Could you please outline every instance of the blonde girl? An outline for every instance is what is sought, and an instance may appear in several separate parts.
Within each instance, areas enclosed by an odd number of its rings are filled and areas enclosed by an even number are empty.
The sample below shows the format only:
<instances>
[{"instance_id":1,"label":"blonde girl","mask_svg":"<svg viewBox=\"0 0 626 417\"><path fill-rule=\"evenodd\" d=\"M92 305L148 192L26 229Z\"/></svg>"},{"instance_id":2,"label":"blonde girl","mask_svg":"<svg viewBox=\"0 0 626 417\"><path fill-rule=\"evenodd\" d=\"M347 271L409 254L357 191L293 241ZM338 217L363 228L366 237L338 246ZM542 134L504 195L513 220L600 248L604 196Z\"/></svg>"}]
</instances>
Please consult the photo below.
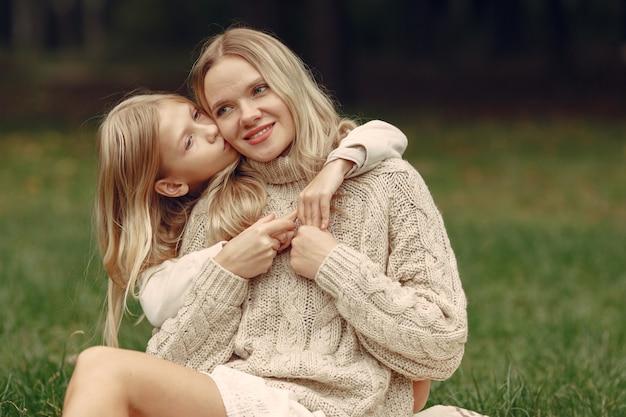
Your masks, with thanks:
<instances>
[{"instance_id":1,"label":"blonde girl","mask_svg":"<svg viewBox=\"0 0 626 417\"><path fill-rule=\"evenodd\" d=\"M221 137L214 122L192 102L178 95L166 94L141 94L126 99L109 112L99 129L98 172L96 203L96 230L105 268L109 276L109 305L105 333L106 344L117 347L117 332L127 296L136 294L139 279L145 270L177 256L185 223L194 204L203 192L208 210L212 211L206 238L210 244L230 240L261 218L265 195L263 185L235 150ZM345 175L354 175L370 169L382 158L400 157L406 145L406 137L391 125L375 121L356 129L343 147L330 157L325 174L318 177L301 197L300 217L304 223L322 222L322 212L327 218L328 200ZM383 136L388 141L381 145L371 139ZM251 259L257 252L247 252ZM282 239L289 235L282 230ZM255 269L245 274L259 272Z\"/></svg>"},{"instance_id":2,"label":"blonde girl","mask_svg":"<svg viewBox=\"0 0 626 417\"><path fill-rule=\"evenodd\" d=\"M260 218L265 197L263 185L238 154L220 135L214 122L192 102L178 95L149 93L129 97L109 112L99 129L98 172L96 211L98 239L109 281L109 311L105 336L109 345L117 346L117 332L126 298L135 294L139 283L159 282L159 273L146 274L146 270L167 262L180 268L184 260L178 264L173 260L179 253L182 233L190 212L202 194L205 208L216 208L204 237L207 242L228 241L228 247L211 254L215 261L243 277L251 277L267 271L277 253L288 244L293 234L296 212L280 220L271 215ZM201 392L215 384L204 375L139 353L101 347L89 349L81 354L67 392L64 416L90 411L110 415L132 415L143 410L159 410L148 414L189 411L186 406L174 403L164 408L160 402L163 387L179 377ZM327 222L330 197L346 175L355 175L369 169L381 159L400 156L406 146L406 137L391 125L375 121L355 129L340 149L329 156L326 167L300 197L297 213L302 222L322 226ZM135 390L120 388L132 382L122 374L134 367L151 382L131 384ZM202 398L210 403L210 409L223 410L219 393L210 392ZM176 308L178 300L168 295L152 302ZM104 383L104 388L90 390L95 385L82 383L94 377ZM185 394L193 397L196 393L185 385ZM371 142L382 135L387 140L383 143ZM289 400L290 408L301 409L296 402ZM102 373L102 364L106 364L106 378ZM175 395L175 390L169 390L168 395Z\"/></svg>"}]
</instances>

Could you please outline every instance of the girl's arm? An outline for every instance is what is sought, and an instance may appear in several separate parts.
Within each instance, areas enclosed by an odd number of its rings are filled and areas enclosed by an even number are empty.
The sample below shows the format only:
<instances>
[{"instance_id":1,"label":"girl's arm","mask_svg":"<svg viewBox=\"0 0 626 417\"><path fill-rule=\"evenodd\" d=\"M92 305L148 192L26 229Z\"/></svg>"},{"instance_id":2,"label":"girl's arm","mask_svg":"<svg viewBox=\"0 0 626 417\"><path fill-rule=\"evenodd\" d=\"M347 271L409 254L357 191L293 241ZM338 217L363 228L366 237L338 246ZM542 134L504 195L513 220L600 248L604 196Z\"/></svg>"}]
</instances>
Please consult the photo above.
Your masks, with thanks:
<instances>
[{"instance_id":1,"label":"girl's arm","mask_svg":"<svg viewBox=\"0 0 626 417\"><path fill-rule=\"evenodd\" d=\"M389 158L401 158L408 144L408 139L400 129L388 123L378 120L373 120L357 127L351 131L340 143L337 149L331 152L328 157L325 166L338 159L343 159L353 163L351 169L346 173L345 178L355 177L371 170L382 161Z\"/></svg>"},{"instance_id":2,"label":"girl's arm","mask_svg":"<svg viewBox=\"0 0 626 417\"><path fill-rule=\"evenodd\" d=\"M215 257L206 259L191 281L191 285L184 295L182 305L174 317L166 319L160 328L156 328L148 344L147 353L202 371L211 371L217 364L224 363L231 357L234 346L233 338L240 323L243 303L247 299L249 279L269 269L278 250L282 245L280 236L294 232L295 210L293 214L277 219L272 215L264 217L229 241ZM183 241L183 254L201 250L206 243L207 216L202 199L196 205L188 222Z\"/></svg>"},{"instance_id":3,"label":"girl's arm","mask_svg":"<svg viewBox=\"0 0 626 417\"><path fill-rule=\"evenodd\" d=\"M183 304L185 294L191 286L194 278L205 261L216 256L221 250L225 242L220 242L208 248L187 254L179 258L167 260L144 271L139 280L139 300L147 320L155 327L160 327L166 319L174 317Z\"/></svg>"},{"instance_id":4,"label":"girl's arm","mask_svg":"<svg viewBox=\"0 0 626 417\"><path fill-rule=\"evenodd\" d=\"M382 161L389 158L401 158L407 146L408 141L406 136L396 127L388 123L378 120L374 120L357 127L351 131L329 155L323 168L305 189L300 194L298 200L298 218L302 224L316 226L326 230L330 213L330 202L333 196L345 178L355 177L371 170Z\"/></svg>"}]
</instances>

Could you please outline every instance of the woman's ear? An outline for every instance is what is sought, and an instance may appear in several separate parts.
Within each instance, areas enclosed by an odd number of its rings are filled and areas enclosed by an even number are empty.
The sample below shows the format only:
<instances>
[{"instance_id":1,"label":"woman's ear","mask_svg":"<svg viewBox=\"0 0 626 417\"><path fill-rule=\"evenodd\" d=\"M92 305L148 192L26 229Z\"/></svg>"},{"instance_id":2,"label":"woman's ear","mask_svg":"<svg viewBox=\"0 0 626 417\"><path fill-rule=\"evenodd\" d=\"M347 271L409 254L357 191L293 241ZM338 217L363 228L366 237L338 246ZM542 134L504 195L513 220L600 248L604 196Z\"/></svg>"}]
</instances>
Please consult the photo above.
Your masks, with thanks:
<instances>
[{"instance_id":1,"label":"woman's ear","mask_svg":"<svg viewBox=\"0 0 626 417\"><path fill-rule=\"evenodd\" d=\"M185 183L165 178L159 180L155 182L154 188L157 193L170 198L185 196L189 191L189 186Z\"/></svg>"}]
</instances>

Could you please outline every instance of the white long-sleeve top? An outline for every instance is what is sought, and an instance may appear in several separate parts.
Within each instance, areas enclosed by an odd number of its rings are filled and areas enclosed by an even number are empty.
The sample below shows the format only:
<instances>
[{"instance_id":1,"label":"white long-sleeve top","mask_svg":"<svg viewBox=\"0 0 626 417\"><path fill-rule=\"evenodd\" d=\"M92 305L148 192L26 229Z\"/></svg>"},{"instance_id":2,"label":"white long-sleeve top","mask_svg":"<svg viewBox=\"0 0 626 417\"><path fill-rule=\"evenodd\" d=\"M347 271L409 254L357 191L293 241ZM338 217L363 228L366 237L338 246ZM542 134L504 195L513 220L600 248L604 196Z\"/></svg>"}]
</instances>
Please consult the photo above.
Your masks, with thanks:
<instances>
[{"instance_id":1,"label":"white long-sleeve top","mask_svg":"<svg viewBox=\"0 0 626 417\"><path fill-rule=\"evenodd\" d=\"M139 300L146 318L154 327L160 327L166 319L174 317L182 305L186 291L191 287L194 278L207 258L216 256L225 242L221 242L208 248L193 252L175 259L168 260L145 271L141 276L139 281L140 295ZM347 174L346 178L357 176L369 171L382 161L389 158L401 158L407 146L408 141L405 135L393 125L378 120L374 120L357 127L350 132L341 142L338 148L329 155L326 164L338 159L350 160L354 165Z\"/></svg>"}]
</instances>

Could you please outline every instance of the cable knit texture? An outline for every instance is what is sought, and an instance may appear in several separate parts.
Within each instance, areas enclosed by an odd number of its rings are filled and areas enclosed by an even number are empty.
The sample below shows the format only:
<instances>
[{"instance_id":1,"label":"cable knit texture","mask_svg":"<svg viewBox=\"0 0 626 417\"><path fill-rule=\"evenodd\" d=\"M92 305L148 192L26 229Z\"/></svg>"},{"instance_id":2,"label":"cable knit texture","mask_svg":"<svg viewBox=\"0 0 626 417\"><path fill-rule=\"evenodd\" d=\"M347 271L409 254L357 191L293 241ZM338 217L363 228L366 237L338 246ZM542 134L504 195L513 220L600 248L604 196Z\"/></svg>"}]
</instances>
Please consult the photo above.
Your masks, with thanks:
<instances>
[{"instance_id":1,"label":"cable knit texture","mask_svg":"<svg viewBox=\"0 0 626 417\"><path fill-rule=\"evenodd\" d=\"M269 386L290 389L309 410L323 410L327 416L412 416L412 379L442 380L451 376L460 364L467 336L466 300L458 274L455 258L440 214L425 183L415 169L405 161L391 158L364 175L344 182L335 199L329 229L340 244L329 253L313 281L296 275L289 266L289 252L279 254L269 272L250 280L240 278L223 269L210 258L204 264L177 317L166 321L160 329L156 329L148 345L148 353L209 373L216 365L221 364L264 378ZM267 163L252 163L268 184L268 212L282 216L295 208L298 194L307 185L302 175L293 169L287 156ZM187 227L183 249L184 253L205 248L206 214L201 200L195 208Z\"/></svg>"}]
</instances>

